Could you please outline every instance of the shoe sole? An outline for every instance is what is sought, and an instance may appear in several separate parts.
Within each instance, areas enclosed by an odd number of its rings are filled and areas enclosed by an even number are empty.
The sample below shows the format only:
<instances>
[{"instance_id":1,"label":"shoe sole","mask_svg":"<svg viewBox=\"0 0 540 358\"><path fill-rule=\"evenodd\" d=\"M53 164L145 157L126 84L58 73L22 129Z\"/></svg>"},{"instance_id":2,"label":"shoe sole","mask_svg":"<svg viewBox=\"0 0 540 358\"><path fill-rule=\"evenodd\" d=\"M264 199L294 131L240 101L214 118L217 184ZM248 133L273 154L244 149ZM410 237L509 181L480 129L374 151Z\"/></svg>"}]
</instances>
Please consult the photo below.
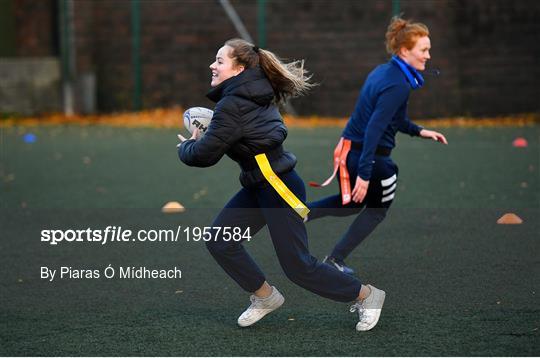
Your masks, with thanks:
<instances>
[{"instance_id":1,"label":"shoe sole","mask_svg":"<svg viewBox=\"0 0 540 358\"><path fill-rule=\"evenodd\" d=\"M278 302L278 306L273 309L268 311L263 314L256 320L252 322L248 323L242 323L239 321L237 322L239 326L243 328L251 326L258 322L267 315L272 312L276 310L282 306L285 301L284 297L282 295L279 301Z\"/></svg>"},{"instance_id":2,"label":"shoe sole","mask_svg":"<svg viewBox=\"0 0 540 358\"><path fill-rule=\"evenodd\" d=\"M378 309L378 313L374 322L370 325L364 328L365 327L358 327L358 323L355 330L359 331L368 331L374 328L377 324L379 320L380 316L382 312L382 308L384 304L386 294L383 290L381 305L380 309Z\"/></svg>"}]
</instances>

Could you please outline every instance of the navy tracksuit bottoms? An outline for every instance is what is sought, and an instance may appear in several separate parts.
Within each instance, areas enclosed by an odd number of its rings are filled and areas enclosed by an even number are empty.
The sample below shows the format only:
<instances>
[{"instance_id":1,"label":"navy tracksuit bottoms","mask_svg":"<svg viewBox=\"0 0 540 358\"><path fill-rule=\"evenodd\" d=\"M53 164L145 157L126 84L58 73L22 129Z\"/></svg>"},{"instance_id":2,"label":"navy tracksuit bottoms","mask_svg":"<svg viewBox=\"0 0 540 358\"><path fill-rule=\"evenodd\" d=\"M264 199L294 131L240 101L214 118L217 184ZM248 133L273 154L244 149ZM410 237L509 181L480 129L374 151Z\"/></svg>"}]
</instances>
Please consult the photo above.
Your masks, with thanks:
<instances>
[{"instance_id":1,"label":"navy tracksuit bottoms","mask_svg":"<svg viewBox=\"0 0 540 358\"><path fill-rule=\"evenodd\" d=\"M360 280L352 276L345 274L326 264L319 262L309 253L307 233L302 219L279 195L270 184L266 183L263 188L242 188L226 205L213 222L212 227L239 227L243 233L249 226L252 237L267 224L279 262L287 277L296 284L318 295L338 301L347 302L354 301L358 296L361 286ZM233 279L246 291L253 292L260 288L266 279L261 270L246 251L241 242L231 240L226 241L224 236L214 231L213 239L206 243L208 250L223 269ZM301 200L305 202L306 197L304 183L294 170L279 176L291 191Z\"/></svg>"},{"instance_id":2,"label":"navy tracksuit bottoms","mask_svg":"<svg viewBox=\"0 0 540 358\"><path fill-rule=\"evenodd\" d=\"M349 228L334 248L330 256L342 261L383 221L389 208L393 201L397 186L398 167L390 157L376 155L372 173L365 199L360 203L351 202L346 205L342 205L341 193L306 204L310 210L308 217L309 221L326 216L346 216L358 214ZM358 161L361 154L360 150L351 150L347 157L347 166L350 178L351 192L356 182Z\"/></svg>"}]
</instances>

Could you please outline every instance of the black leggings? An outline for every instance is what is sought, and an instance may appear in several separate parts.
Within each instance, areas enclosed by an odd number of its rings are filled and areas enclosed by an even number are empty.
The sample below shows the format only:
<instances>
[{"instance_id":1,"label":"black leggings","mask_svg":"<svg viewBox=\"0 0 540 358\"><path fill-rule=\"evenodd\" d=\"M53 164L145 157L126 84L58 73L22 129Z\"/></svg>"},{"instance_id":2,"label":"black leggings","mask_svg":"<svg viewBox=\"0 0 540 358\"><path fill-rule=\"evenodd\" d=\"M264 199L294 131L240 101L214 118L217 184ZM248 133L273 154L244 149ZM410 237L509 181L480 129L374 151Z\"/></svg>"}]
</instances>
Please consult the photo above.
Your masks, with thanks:
<instances>
[{"instance_id":1,"label":"black leggings","mask_svg":"<svg viewBox=\"0 0 540 358\"><path fill-rule=\"evenodd\" d=\"M383 221L390 206L393 201L397 185L398 168L390 157L376 156L372 174L365 199L360 203L351 202L346 205L342 205L341 193L324 198L307 204L310 212L308 217L309 221L328 216L346 216L358 214L354 221L332 251L331 256L339 260L343 260ZM347 157L347 165L350 178L351 188L354 188L357 175L357 163L361 152L352 150Z\"/></svg>"}]
</instances>

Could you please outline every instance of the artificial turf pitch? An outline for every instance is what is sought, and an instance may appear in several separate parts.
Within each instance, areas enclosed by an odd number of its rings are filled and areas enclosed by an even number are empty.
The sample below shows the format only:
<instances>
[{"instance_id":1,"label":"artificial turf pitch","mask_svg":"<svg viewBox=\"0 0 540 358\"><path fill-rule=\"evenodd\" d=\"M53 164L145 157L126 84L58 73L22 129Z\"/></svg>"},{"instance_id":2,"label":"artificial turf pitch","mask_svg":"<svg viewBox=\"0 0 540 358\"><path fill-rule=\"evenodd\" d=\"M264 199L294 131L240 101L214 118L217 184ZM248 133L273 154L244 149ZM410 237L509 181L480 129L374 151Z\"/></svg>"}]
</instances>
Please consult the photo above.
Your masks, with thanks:
<instances>
[{"instance_id":1,"label":"artificial turf pitch","mask_svg":"<svg viewBox=\"0 0 540 358\"><path fill-rule=\"evenodd\" d=\"M169 129L134 129L97 126L0 127L1 220L0 259L0 355L163 355L288 355L344 356L403 355L538 355L540 351L540 269L539 254L540 172L539 147L540 127L500 128L442 128L450 143L449 147L401 135L393 157L401 170L396 198L387 219L346 261L358 271L359 278L388 292L379 325L372 332L355 332L356 315L348 312L348 305L320 298L290 283L281 271L266 229L245 245L269 278L287 298L283 307L249 329L239 329L235 319L249 303L248 297L215 263L201 242L151 243L62 243L54 247L40 241L40 231L46 228L69 229L103 228L108 225L147 229L210 225L212 217L239 188L237 166L227 158L211 169L187 168L176 157L176 131ZM299 157L297 170L305 181L324 179L331 169L331 151L340 131L337 127L310 129L291 129L285 146ZM166 269L176 266L182 270L182 279L65 279L49 282L40 278L40 266L103 269L109 265ZM308 224L311 252L320 258L326 255L354 217L322 219ZM161 205L170 200L179 201L189 209L183 214L167 215L160 213ZM525 222L520 225L496 225L496 220L506 212L516 212ZM336 191L336 184L322 190L307 188L309 199L314 200ZM527 148L512 148L512 140L520 135L530 142ZM36 135L35 143L25 143L23 137L30 132Z\"/></svg>"}]
</instances>

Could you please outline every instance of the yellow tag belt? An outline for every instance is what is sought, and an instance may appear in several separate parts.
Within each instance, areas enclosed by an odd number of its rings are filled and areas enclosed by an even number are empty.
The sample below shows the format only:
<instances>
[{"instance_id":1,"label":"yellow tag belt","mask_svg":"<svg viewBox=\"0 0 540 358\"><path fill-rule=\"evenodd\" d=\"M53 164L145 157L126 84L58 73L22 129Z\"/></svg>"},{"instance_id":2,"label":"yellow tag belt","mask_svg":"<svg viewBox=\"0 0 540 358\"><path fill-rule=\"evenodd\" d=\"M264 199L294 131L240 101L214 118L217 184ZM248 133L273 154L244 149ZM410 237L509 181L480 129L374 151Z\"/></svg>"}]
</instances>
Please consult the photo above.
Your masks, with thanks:
<instances>
[{"instance_id":1,"label":"yellow tag belt","mask_svg":"<svg viewBox=\"0 0 540 358\"><path fill-rule=\"evenodd\" d=\"M259 167L267 181L269 182L279 195L286 201L288 205L292 208L303 218L305 218L309 212L309 210L304 203L295 196L285 184L274 172L271 167L266 154L262 153L255 156L255 158Z\"/></svg>"}]
</instances>

